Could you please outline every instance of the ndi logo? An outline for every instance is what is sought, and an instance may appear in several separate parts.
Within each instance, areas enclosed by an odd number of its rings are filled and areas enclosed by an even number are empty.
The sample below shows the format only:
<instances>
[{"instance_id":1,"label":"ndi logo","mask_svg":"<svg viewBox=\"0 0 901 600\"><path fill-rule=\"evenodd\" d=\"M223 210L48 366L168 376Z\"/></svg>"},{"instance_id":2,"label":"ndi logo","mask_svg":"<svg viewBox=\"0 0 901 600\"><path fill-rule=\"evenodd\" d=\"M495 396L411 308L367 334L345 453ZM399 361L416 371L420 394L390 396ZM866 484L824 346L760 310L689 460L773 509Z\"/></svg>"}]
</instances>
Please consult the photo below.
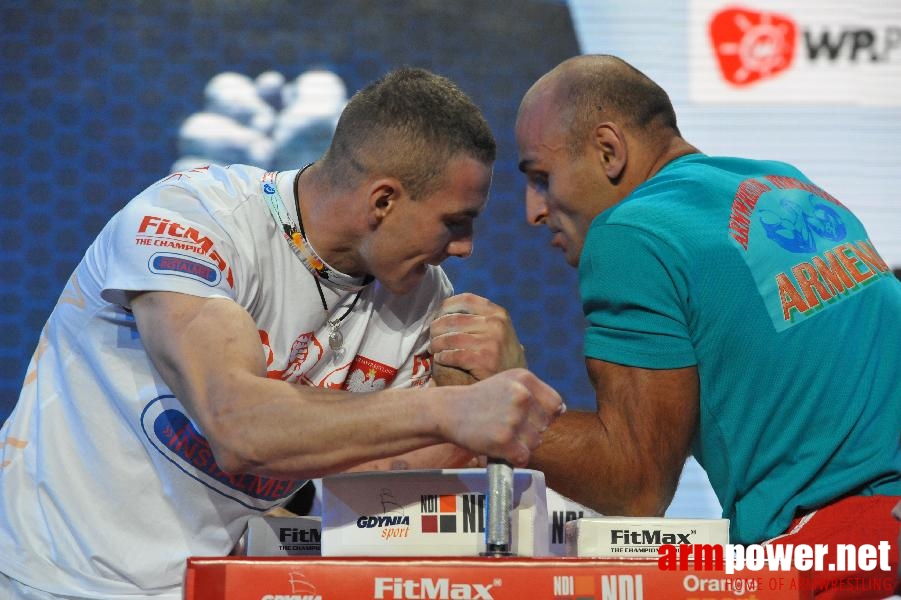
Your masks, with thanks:
<instances>
[{"instance_id":1,"label":"ndi logo","mask_svg":"<svg viewBox=\"0 0 901 600\"><path fill-rule=\"evenodd\" d=\"M421 532L426 533L456 533L460 530L464 533L483 533L485 529L485 496L481 494L451 494L449 495L422 495L420 503L421 521Z\"/></svg>"},{"instance_id":2,"label":"ndi logo","mask_svg":"<svg viewBox=\"0 0 901 600\"><path fill-rule=\"evenodd\" d=\"M561 544L565 543L565 524L570 521L582 518L585 512L581 510L577 511L569 510L564 511L560 510L552 511L551 544Z\"/></svg>"},{"instance_id":3,"label":"ndi logo","mask_svg":"<svg viewBox=\"0 0 901 600\"><path fill-rule=\"evenodd\" d=\"M601 582L602 598L605 600L643 600L643 575L601 575Z\"/></svg>"},{"instance_id":4,"label":"ndi logo","mask_svg":"<svg viewBox=\"0 0 901 600\"><path fill-rule=\"evenodd\" d=\"M587 575L555 575L553 581L553 592L555 600L595 600L595 584L594 577Z\"/></svg>"}]
</instances>

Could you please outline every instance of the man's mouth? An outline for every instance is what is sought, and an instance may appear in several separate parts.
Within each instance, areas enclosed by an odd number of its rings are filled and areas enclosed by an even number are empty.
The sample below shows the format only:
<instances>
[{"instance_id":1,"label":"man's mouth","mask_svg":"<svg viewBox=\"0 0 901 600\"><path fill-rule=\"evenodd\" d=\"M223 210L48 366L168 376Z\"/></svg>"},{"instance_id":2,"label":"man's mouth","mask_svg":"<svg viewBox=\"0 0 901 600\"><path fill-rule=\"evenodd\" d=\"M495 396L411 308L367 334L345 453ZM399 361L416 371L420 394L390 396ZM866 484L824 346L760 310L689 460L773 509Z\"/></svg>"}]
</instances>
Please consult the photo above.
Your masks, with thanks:
<instances>
[{"instance_id":1,"label":"man's mouth","mask_svg":"<svg viewBox=\"0 0 901 600\"><path fill-rule=\"evenodd\" d=\"M561 232L552 230L553 235L551 241L551 246L557 247L561 249L565 249L565 237Z\"/></svg>"}]
</instances>

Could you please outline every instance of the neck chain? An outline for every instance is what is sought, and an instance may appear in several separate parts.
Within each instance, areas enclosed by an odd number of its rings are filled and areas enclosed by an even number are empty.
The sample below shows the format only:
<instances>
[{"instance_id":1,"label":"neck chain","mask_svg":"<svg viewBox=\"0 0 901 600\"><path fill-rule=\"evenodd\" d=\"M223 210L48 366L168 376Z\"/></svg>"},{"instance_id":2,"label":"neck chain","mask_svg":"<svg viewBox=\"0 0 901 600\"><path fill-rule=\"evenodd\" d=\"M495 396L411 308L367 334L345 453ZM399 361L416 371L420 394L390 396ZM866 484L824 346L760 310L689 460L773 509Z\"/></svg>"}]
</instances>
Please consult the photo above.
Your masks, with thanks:
<instances>
[{"instance_id":1,"label":"neck chain","mask_svg":"<svg viewBox=\"0 0 901 600\"><path fill-rule=\"evenodd\" d=\"M356 292L351 305L337 319L327 319L327 324L329 328L328 344L333 351L340 352L343 348L344 337L340 330L340 325L353 310L358 302L362 289ZM299 182L301 175L314 163L310 163L298 171L293 183L293 190L299 234L303 241L309 244L303 224L299 200ZM323 309L328 316L329 310L319 278L328 278L329 270L323 263L314 265L313 276ZM302 241L292 237L295 245L300 246Z\"/></svg>"}]
</instances>

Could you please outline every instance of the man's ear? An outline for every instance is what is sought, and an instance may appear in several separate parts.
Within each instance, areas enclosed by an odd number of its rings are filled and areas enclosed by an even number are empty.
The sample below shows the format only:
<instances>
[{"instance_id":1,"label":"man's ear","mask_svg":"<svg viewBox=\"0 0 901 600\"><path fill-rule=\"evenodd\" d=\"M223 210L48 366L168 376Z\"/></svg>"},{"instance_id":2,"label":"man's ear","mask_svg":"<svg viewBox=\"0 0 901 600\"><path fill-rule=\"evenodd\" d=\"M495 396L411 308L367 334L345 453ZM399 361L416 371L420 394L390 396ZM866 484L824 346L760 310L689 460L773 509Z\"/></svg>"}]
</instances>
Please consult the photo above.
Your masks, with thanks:
<instances>
[{"instance_id":1,"label":"man's ear","mask_svg":"<svg viewBox=\"0 0 901 600\"><path fill-rule=\"evenodd\" d=\"M396 178L390 177L383 177L372 182L367 189L367 205L368 221L371 227L377 226L387 215L391 213L401 196L405 193L403 185Z\"/></svg>"},{"instance_id":2,"label":"man's ear","mask_svg":"<svg viewBox=\"0 0 901 600\"><path fill-rule=\"evenodd\" d=\"M622 130L614 122L605 122L598 125L595 129L593 141L603 170L610 181L616 181L624 172L628 157L628 148L625 136Z\"/></svg>"}]
</instances>

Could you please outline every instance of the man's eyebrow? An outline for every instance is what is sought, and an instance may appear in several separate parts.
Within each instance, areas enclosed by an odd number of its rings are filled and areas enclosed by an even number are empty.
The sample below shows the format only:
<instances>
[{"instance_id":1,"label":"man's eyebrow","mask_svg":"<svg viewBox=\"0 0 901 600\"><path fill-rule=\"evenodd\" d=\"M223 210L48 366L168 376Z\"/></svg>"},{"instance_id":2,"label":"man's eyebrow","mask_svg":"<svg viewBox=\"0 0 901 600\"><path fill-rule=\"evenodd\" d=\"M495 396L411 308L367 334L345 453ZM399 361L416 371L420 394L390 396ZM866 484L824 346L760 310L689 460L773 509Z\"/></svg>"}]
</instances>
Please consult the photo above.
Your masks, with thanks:
<instances>
[{"instance_id":1,"label":"man's eyebrow","mask_svg":"<svg viewBox=\"0 0 901 600\"><path fill-rule=\"evenodd\" d=\"M478 209L467 209L463 210L447 213L442 218L449 219L466 219L475 220L481 215L482 211Z\"/></svg>"},{"instance_id":2,"label":"man's eyebrow","mask_svg":"<svg viewBox=\"0 0 901 600\"><path fill-rule=\"evenodd\" d=\"M518 168L521 172L525 173L526 172L533 161L529 159L523 159L525 160L521 160L518 164Z\"/></svg>"},{"instance_id":3,"label":"man's eyebrow","mask_svg":"<svg viewBox=\"0 0 901 600\"><path fill-rule=\"evenodd\" d=\"M457 216L469 218L474 219L478 217L481 213L481 211L477 209L467 209L454 214Z\"/></svg>"}]
</instances>

